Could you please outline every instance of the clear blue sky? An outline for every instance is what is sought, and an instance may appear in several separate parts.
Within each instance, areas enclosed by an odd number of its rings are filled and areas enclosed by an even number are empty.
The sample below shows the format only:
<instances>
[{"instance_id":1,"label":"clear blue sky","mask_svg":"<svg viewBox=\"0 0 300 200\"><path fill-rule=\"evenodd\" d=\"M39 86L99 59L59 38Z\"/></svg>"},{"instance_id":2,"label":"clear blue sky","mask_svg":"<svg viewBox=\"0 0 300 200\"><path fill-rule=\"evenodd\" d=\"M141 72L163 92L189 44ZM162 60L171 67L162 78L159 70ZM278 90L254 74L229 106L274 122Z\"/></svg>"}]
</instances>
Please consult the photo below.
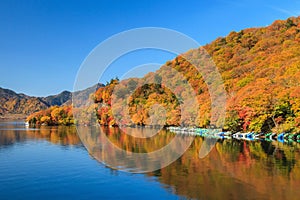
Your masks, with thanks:
<instances>
[{"instance_id":1,"label":"clear blue sky","mask_svg":"<svg viewBox=\"0 0 300 200\"><path fill-rule=\"evenodd\" d=\"M81 64L90 51L102 41L115 34L129 29L141 27L161 27L173 29L183 33L193 38L201 44L206 44L218 37L227 35L232 30L238 31L244 28L250 27L267 26L277 19L283 19L300 14L300 0L229 0L196 0L192 1L160 0L101 0L97 1L57 0L25 0L21 1L11 0L0 0L0 55L1 77L0 86L31 95L42 96L58 93L64 90L72 90L76 74ZM134 65L138 65L149 62L158 63L163 63L175 55L148 51L116 62L107 75L107 80L116 76L121 77L123 73Z\"/></svg>"}]
</instances>

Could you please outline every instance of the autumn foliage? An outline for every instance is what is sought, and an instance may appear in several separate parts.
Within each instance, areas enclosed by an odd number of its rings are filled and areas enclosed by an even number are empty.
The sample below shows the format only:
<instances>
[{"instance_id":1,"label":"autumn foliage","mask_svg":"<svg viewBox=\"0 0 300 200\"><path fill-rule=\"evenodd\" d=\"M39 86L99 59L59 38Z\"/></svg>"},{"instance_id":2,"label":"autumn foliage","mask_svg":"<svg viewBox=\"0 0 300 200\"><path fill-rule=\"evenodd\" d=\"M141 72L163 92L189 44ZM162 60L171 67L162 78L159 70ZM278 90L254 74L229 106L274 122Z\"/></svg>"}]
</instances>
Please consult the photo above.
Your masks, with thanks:
<instances>
[{"instance_id":1,"label":"autumn foliage","mask_svg":"<svg viewBox=\"0 0 300 200\"><path fill-rule=\"evenodd\" d=\"M40 125L70 125L75 123L74 120L71 106L60 106L62 107L57 106L53 106L45 110L40 111L32 114L27 117L27 121L31 124Z\"/></svg>"},{"instance_id":2,"label":"autumn foliage","mask_svg":"<svg viewBox=\"0 0 300 200\"><path fill-rule=\"evenodd\" d=\"M300 17L275 21L272 25L260 28L251 28L236 32L232 32L227 36L218 39L203 47L212 58L222 77L227 95L227 106L225 130L266 132L270 131L279 132L285 131L300 132ZM166 62L156 73L150 73L139 79L135 78L120 81L115 78L104 87L98 89L93 96L97 115L100 125L114 125L118 124L131 125L146 125L151 124L151 115L162 115L162 121L156 120L156 124L173 125L186 125L204 127L211 125L211 103L208 88L203 76L186 58L195 59L204 55L202 47L180 55L173 60ZM73 123L69 107L60 108L56 107L32 115L28 120L38 119L37 122L50 124ZM199 106L190 108L186 113L181 113L181 106L192 94L187 90L191 86ZM152 108L156 105L160 105L164 113ZM171 73L170 68L174 70L179 73ZM129 108L127 110L121 109L125 107Z\"/></svg>"}]
</instances>

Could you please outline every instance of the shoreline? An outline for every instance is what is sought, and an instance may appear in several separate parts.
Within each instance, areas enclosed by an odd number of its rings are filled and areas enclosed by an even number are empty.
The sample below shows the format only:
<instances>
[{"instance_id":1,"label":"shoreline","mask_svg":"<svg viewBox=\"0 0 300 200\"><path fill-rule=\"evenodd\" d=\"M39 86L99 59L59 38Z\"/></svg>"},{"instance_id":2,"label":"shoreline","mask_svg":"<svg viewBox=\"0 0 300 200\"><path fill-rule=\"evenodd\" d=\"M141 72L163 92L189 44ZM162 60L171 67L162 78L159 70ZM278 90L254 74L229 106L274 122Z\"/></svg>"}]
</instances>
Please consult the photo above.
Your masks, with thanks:
<instances>
[{"instance_id":1,"label":"shoreline","mask_svg":"<svg viewBox=\"0 0 300 200\"><path fill-rule=\"evenodd\" d=\"M0 120L24 120L25 122L27 115L25 114L3 114L5 115L0 115Z\"/></svg>"}]
</instances>

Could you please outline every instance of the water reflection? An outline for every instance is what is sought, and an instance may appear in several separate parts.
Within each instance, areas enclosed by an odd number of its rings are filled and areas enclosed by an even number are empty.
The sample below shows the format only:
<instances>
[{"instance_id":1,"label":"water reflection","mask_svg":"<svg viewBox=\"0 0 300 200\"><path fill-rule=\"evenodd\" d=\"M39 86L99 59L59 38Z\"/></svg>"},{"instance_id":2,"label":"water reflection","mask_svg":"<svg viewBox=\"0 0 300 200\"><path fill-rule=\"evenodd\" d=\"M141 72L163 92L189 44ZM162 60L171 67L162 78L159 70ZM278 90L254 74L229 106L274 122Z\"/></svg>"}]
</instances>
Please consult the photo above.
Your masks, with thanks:
<instances>
[{"instance_id":1,"label":"water reflection","mask_svg":"<svg viewBox=\"0 0 300 200\"><path fill-rule=\"evenodd\" d=\"M81 141L77 134L75 127L69 126L71 127L64 126L54 127L42 126L38 128L26 128L24 122L0 122L0 147L9 146L14 145L12 144L23 142L27 140L37 140L39 139L46 140L54 144L64 145L70 145L81 146Z\"/></svg>"},{"instance_id":2,"label":"water reflection","mask_svg":"<svg viewBox=\"0 0 300 200\"><path fill-rule=\"evenodd\" d=\"M215 147L205 159L197 159L197 151L201 145L202 139L198 138L187 152L176 162L160 171L160 181L173 187L177 193L191 198L208 199L298 199L300 193L299 189L300 184L299 145L295 144L293 147L277 143L268 143L225 140L218 142Z\"/></svg>"},{"instance_id":3,"label":"water reflection","mask_svg":"<svg viewBox=\"0 0 300 200\"><path fill-rule=\"evenodd\" d=\"M101 127L95 126L93 127L78 127L77 131L81 140L89 152L91 154L99 161L114 169L122 170L137 173L153 171L169 165L176 160L188 149L194 138L193 136L189 136L183 137L176 134L166 134L165 130L145 128L129 128L131 133L138 131L150 133L151 132L158 132L154 137L146 138L136 138L135 136L129 135L116 128ZM142 135L140 134L132 134L135 135Z\"/></svg>"},{"instance_id":4,"label":"water reflection","mask_svg":"<svg viewBox=\"0 0 300 200\"><path fill-rule=\"evenodd\" d=\"M219 140L208 156L202 159L199 158L199 150L203 144L204 138L196 137L187 150L180 158L168 166L145 175L153 178L154 176L167 190L180 196L197 199L299 199L300 192L299 188L300 184L300 145L297 143L284 144L279 142L252 141L224 140ZM22 125L8 123L0 126L0 148L8 147L17 143L21 143L27 140L46 140L52 143L60 145L81 145L80 140L76 133L75 127L42 127L39 129L27 129ZM104 127L102 130L109 142L128 153L132 152L139 153L153 152L160 149L174 139L177 136L165 130L161 131L158 135L147 139L134 137L123 133L117 128ZM136 159L122 160L118 160L120 157L114 155L115 151L103 151L103 135L89 127L82 127L81 137L82 141L92 156L101 162L106 158L121 165L120 168L129 166L129 164L139 166L141 160ZM130 131L140 131L138 128Z\"/></svg>"},{"instance_id":5,"label":"water reflection","mask_svg":"<svg viewBox=\"0 0 300 200\"><path fill-rule=\"evenodd\" d=\"M298 188L300 185L300 166L299 161L300 151L300 147L298 143L284 144L279 142L251 141L225 140L219 140L208 156L202 159L199 158L199 151L205 139L197 136L186 153L170 165L147 175L152 176L158 176L159 181L169 186L175 193L189 198L204 199L298 199L300 192ZM162 147L174 137L174 134L166 131L162 131L155 137L150 138L146 140L126 135L116 128L105 128L106 137L115 145L127 151L143 153L154 151ZM116 156L114 151L109 151L105 152L100 146L102 141L100 132L92 131L87 129L82 139L83 142L91 154L101 162L107 158L114 159L122 159L123 157ZM126 160L112 160L126 167L130 163L139 167L141 160L130 159Z\"/></svg>"}]
</instances>

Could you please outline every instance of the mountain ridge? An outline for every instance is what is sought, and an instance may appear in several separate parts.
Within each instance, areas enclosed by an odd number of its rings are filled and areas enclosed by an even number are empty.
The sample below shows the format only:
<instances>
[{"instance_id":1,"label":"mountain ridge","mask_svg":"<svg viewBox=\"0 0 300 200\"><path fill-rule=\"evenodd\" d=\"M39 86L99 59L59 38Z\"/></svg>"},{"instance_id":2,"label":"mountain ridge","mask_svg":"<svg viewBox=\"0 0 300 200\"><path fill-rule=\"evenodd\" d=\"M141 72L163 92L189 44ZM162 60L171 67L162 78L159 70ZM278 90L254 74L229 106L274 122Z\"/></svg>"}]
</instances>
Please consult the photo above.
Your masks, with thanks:
<instances>
[{"instance_id":1,"label":"mountain ridge","mask_svg":"<svg viewBox=\"0 0 300 200\"><path fill-rule=\"evenodd\" d=\"M225 37L220 37L205 46L183 53L172 60L165 63L159 70L147 74L142 78L138 79L116 80L96 91L93 97L95 104L92 109L96 109L98 120L101 125L113 126L118 124L117 119L123 125L148 125L151 121L150 114L154 112L153 105L162 105L166 111L166 117L160 116L156 120L166 120L156 122L159 124L196 126L205 128L211 126L211 104L209 91L206 83L201 74L189 61L207 56L207 52L214 62L223 80L224 86L228 96L226 103L226 119L223 129L232 131L277 132L300 132L300 17L292 17L285 20L276 20L270 26L257 28L248 28L238 32L232 31ZM191 93L187 92L187 87L180 82L182 75L194 90L199 107L192 107L182 114L180 108L183 102L189 99ZM50 115L52 111L48 110L31 115L27 119L39 123L60 124L58 120ZM175 90L173 92L159 84L154 84L162 81ZM111 104L115 96L124 97L116 101ZM128 96L135 86L139 86L132 95ZM121 88L118 92L114 93L114 86ZM170 73L170 68L180 73ZM205 67L206 63L200 62L200 66ZM157 110L156 116L164 113ZM65 108L65 113L69 113L69 108ZM116 119L114 113L120 114ZM178 99L173 93L178 93ZM63 116L59 117L62 122ZM124 110L125 106L129 109Z\"/></svg>"},{"instance_id":2,"label":"mountain ridge","mask_svg":"<svg viewBox=\"0 0 300 200\"><path fill-rule=\"evenodd\" d=\"M65 98L61 99L63 96L64 98L67 93L67 98L71 98L70 94L72 93L65 91L56 95L53 95L45 97L40 97L30 96L23 93L16 93L15 91L8 89L0 87L0 99L1 103L0 108L0 118L18 118L22 119L26 117L26 115L27 115L40 110L45 109L51 106L56 105L62 105L66 100Z\"/></svg>"},{"instance_id":3,"label":"mountain ridge","mask_svg":"<svg viewBox=\"0 0 300 200\"><path fill-rule=\"evenodd\" d=\"M60 94L51 95L44 97L40 97L30 96L23 93L18 93L10 89L0 87L0 119L25 119L29 115L35 112L46 109L53 106L71 105L72 101L72 92L65 90L59 93ZM74 92L76 93L80 101L86 96L93 91L105 85L99 83L95 85L84 90Z\"/></svg>"}]
</instances>

